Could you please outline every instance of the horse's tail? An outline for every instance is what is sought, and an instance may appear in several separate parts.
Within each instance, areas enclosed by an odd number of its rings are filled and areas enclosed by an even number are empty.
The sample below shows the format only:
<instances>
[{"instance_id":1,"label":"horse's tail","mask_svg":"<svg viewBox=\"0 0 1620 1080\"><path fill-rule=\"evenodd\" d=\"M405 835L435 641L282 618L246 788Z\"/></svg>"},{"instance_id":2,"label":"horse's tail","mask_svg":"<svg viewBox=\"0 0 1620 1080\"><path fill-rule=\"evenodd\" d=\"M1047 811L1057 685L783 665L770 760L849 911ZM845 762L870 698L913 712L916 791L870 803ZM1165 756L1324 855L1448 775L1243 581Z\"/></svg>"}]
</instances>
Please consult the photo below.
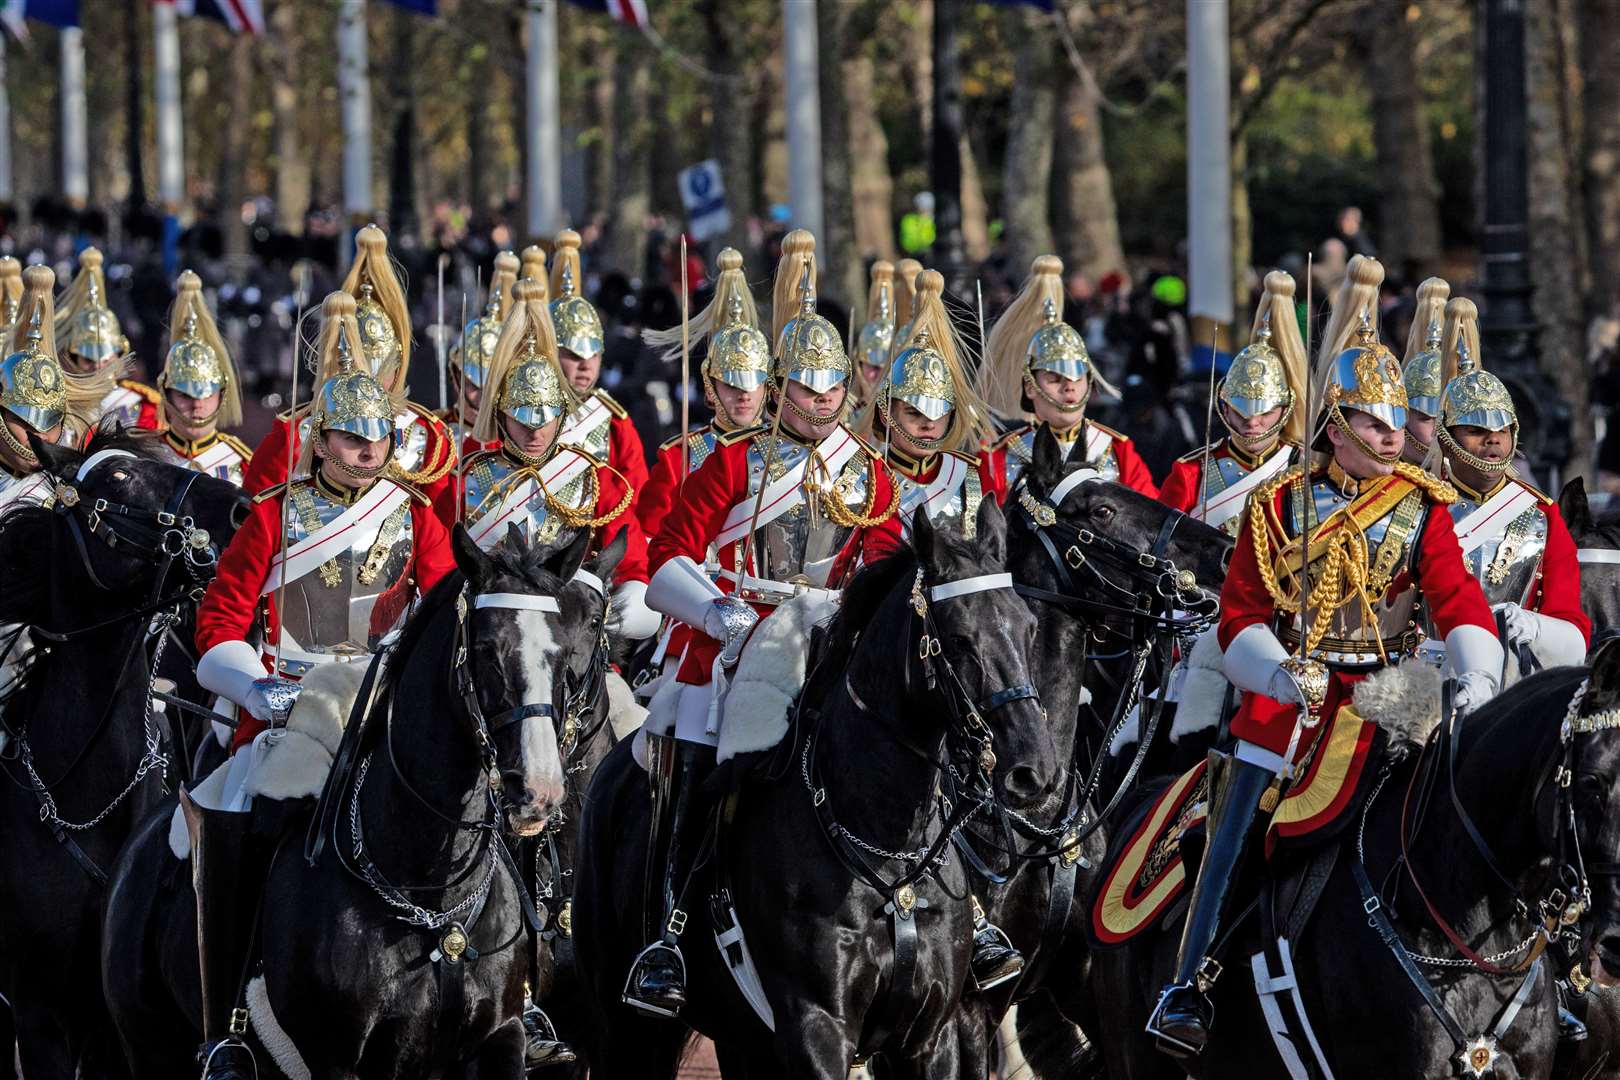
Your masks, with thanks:
<instances>
[{"instance_id":1,"label":"horse's tail","mask_svg":"<svg viewBox=\"0 0 1620 1080\"><path fill-rule=\"evenodd\" d=\"M1018 1004L1016 1016L1018 1051L1022 1053L1023 1066L1015 1071L1007 1071L1005 1054L1003 1075L1020 1080L1054 1080L1059 1077L1074 1080L1104 1080L1106 1075L1101 1054L1076 1025L1063 1016L1050 994L1038 992Z\"/></svg>"}]
</instances>

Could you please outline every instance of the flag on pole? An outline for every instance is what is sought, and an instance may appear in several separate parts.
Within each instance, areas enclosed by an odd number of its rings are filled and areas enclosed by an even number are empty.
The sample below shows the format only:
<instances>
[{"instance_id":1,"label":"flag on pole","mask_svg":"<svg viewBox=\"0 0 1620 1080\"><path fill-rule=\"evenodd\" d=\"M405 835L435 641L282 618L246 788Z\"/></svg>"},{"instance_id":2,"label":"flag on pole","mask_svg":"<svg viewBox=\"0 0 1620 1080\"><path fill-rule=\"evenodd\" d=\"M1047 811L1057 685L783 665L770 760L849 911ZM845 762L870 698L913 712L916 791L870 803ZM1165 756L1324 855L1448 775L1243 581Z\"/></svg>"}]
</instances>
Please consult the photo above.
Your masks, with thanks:
<instances>
[{"instance_id":1,"label":"flag on pole","mask_svg":"<svg viewBox=\"0 0 1620 1080\"><path fill-rule=\"evenodd\" d=\"M0 25L17 40L26 40L28 36L24 20L33 19L59 27L76 27L80 25L78 0L0 0Z\"/></svg>"},{"instance_id":2,"label":"flag on pole","mask_svg":"<svg viewBox=\"0 0 1620 1080\"><path fill-rule=\"evenodd\" d=\"M265 27L263 0L154 0L155 3L172 3L179 15L211 18L224 23L233 33L263 34Z\"/></svg>"},{"instance_id":3,"label":"flag on pole","mask_svg":"<svg viewBox=\"0 0 1620 1080\"><path fill-rule=\"evenodd\" d=\"M577 6L608 15L616 21L632 27L644 28L650 25L644 0L570 0Z\"/></svg>"},{"instance_id":4,"label":"flag on pole","mask_svg":"<svg viewBox=\"0 0 1620 1080\"><path fill-rule=\"evenodd\" d=\"M386 0L396 6L431 17L437 15L437 0Z\"/></svg>"}]
</instances>

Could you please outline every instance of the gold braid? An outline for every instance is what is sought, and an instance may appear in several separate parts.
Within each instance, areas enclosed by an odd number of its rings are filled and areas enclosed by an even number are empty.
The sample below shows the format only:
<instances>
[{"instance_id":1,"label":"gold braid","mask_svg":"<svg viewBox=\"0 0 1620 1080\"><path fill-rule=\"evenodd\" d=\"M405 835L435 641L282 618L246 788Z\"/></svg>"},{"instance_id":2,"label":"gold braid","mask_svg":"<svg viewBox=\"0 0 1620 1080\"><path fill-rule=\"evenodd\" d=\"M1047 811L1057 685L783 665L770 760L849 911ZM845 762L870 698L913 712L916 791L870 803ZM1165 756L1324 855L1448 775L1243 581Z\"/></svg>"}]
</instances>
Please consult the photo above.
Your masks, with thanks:
<instances>
[{"instance_id":1,"label":"gold braid","mask_svg":"<svg viewBox=\"0 0 1620 1080\"><path fill-rule=\"evenodd\" d=\"M897 512L901 498L900 486L891 480L891 499L887 508L880 514L871 514L876 496L875 486L876 474L869 460L868 465L869 489L862 512L858 513L850 508L838 495L836 481L833 486L832 498L819 500L822 510L828 519L841 527L857 528L861 529L874 527L888 520Z\"/></svg>"},{"instance_id":2,"label":"gold braid","mask_svg":"<svg viewBox=\"0 0 1620 1080\"><path fill-rule=\"evenodd\" d=\"M617 476L624 484L626 492L617 505L608 513L600 517L593 517L590 511L565 505L555 498L540 479L538 472L534 472L534 479L542 494L549 512L555 515L566 525L573 528L597 528L613 522L628 508L634 497L635 491L622 474L608 463L600 462L589 473L590 493L585 501L587 505L594 506L600 490L600 482L596 469L605 469Z\"/></svg>"}]
</instances>

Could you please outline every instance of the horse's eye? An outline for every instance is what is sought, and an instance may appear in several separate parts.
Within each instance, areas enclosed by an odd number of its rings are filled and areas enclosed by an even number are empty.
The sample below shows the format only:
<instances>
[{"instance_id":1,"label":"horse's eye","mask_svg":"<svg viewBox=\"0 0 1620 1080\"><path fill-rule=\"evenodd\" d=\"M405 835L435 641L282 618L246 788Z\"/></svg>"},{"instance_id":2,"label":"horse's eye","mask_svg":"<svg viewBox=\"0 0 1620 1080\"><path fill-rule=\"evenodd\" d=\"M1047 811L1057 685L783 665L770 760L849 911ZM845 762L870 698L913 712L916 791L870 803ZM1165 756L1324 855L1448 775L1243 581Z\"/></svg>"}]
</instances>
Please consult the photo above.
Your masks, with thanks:
<instances>
[{"instance_id":1,"label":"horse's eye","mask_svg":"<svg viewBox=\"0 0 1620 1080\"><path fill-rule=\"evenodd\" d=\"M1116 512L1114 508L1106 504L1101 504L1092 509L1092 517L1099 522L1105 524L1113 520Z\"/></svg>"},{"instance_id":2,"label":"horse's eye","mask_svg":"<svg viewBox=\"0 0 1620 1080\"><path fill-rule=\"evenodd\" d=\"M111 474L113 479L121 482L128 479L127 471L117 470Z\"/></svg>"}]
</instances>

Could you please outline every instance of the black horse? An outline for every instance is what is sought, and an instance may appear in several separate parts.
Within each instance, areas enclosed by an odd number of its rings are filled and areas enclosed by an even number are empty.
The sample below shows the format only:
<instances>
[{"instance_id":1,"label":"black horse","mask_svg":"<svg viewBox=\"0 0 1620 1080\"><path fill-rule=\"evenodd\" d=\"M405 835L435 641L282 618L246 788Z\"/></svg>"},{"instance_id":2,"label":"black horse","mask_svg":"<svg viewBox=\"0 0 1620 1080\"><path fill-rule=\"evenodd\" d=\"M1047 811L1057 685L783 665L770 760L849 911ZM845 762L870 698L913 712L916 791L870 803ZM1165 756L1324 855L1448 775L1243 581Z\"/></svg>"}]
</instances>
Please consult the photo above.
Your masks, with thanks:
<instances>
[{"instance_id":1,"label":"black horse","mask_svg":"<svg viewBox=\"0 0 1620 1080\"><path fill-rule=\"evenodd\" d=\"M521 1077L523 1070L522 994L530 971L528 897L502 833L537 836L564 796L559 726L574 710L573 691L587 684L606 616L602 593L577 575L591 540L585 533L561 547L529 547L515 529L500 549L486 555L457 527L452 540L458 569L426 595L388 658L374 704L356 733L354 767L332 773L324 797L335 810L329 828L283 837L266 884L260 921L263 998L311 1074L325 1079L391 1076ZM109 1003L137 1077L174 1077L190 1070L200 1035L194 901L189 875L166 847L167 812L145 822L118 866L105 922L109 942L147 943L127 952L108 946L105 967ZM624 547L615 542L589 568L609 580ZM255 1005L254 1033L263 1044L268 1029ZM310 845L319 835L327 848L318 858Z\"/></svg>"},{"instance_id":2,"label":"black horse","mask_svg":"<svg viewBox=\"0 0 1620 1080\"><path fill-rule=\"evenodd\" d=\"M33 449L57 483L56 508L15 507L0 518L0 623L29 624L36 651L24 683L3 705L11 742L0 765L8 782L0 786L0 829L6 838L0 884L0 992L13 1006L24 1074L31 1080L118 1075L121 1065L100 990L100 914L106 875L135 822L161 797L167 760L162 729L149 719L149 634L195 602L220 550L245 515L247 502L234 485L153 460L137 438L104 432L93 455L34 441Z\"/></svg>"},{"instance_id":3,"label":"black horse","mask_svg":"<svg viewBox=\"0 0 1620 1080\"><path fill-rule=\"evenodd\" d=\"M937 1076L955 1073L956 1040L937 1038L954 1014L966 977L972 921L962 866L948 854L953 829L992 798L1020 810L1043 804L1062 784L1067 748L1058 748L1031 686L1026 658L1034 647L1035 620L1015 592L991 576L1006 570L1006 525L999 507L988 499L978 512L976 541L936 533L922 513L913 520L913 545L861 572L846 591L800 698L795 726L778 751L735 770L743 785L722 815L730 824L686 895L708 899L727 880L774 1018L773 1034L746 1004L714 947L710 904L693 898L682 942L688 970L688 1002L678 1023L646 1019L619 1003L622 980L643 940L641 902L648 814L647 778L622 746L601 767L586 802L575 923L580 962L601 1010L602 1038L593 1055L593 1076L646 1078L673 1075L690 1025L714 1038L729 1076L845 1077L856 1055L881 1052L889 1076ZM972 578L964 594L931 600L932 589ZM942 785L952 794L948 809L936 797ZM750 783L754 766L775 776Z\"/></svg>"},{"instance_id":4,"label":"black horse","mask_svg":"<svg viewBox=\"0 0 1620 1080\"><path fill-rule=\"evenodd\" d=\"M1581 606L1593 623L1593 642L1620 632L1620 518L1598 523L1594 518L1589 507L1583 479L1577 478L1566 483L1559 496L1559 508L1581 555Z\"/></svg>"},{"instance_id":5,"label":"black horse","mask_svg":"<svg viewBox=\"0 0 1620 1080\"><path fill-rule=\"evenodd\" d=\"M1338 1076L1455 1076L1459 1045L1496 1032L1499 1053L1492 1076L1546 1077L1553 1067L1557 1027L1551 950L1533 967L1542 928L1577 916L1589 885L1591 899L1579 929L1578 955L1591 957L1600 982L1613 982L1605 966L1620 970L1620 697L1620 644L1600 648L1590 668L1558 668L1527 678L1449 730L1442 724L1418 750L1386 767L1349 830L1310 922L1292 950L1304 1005L1326 1060ZM1117 1080L1181 1076L1184 1070L1155 1049L1143 1029L1158 990L1171 971L1180 929L1172 922L1092 961L1109 1074ZM1212 991L1217 1016L1211 1043L1197 1066L1196 1076L1287 1076L1262 1015L1247 960L1261 947L1256 918L1242 918L1232 927L1222 974ZM1374 926L1373 911L1387 912L1400 949L1409 950L1448 1018L1431 1008ZM1504 1031L1494 1031L1522 986L1522 1008ZM1355 879L1356 864L1364 864L1368 897ZM1453 934L1471 949L1471 958L1449 940Z\"/></svg>"},{"instance_id":6,"label":"black horse","mask_svg":"<svg viewBox=\"0 0 1620 1080\"><path fill-rule=\"evenodd\" d=\"M975 824L964 831L967 840L1008 879L994 884L975 873L974 887L990 915L1024 954L1026 965L1020 979L1003 990L965 998L964 1009L979 1022L963 1036L963 1077L986 1075L975 1041L986 1043L1009 998L1020 1002L1019 1033L1031 1066L1070 1061L1081 1050L1073 1025L1087 1026L1086 892L1106 847L1107 823L1090 824L1113 794L1101 776L1086 790L1114 719L1125 715L1124 703L1091 682L1092 665L1076 661L1099 652L1151 648L1167 655L1179 638L1209 619L1232 543L1225 534L1121 485L1094 479L1058 488L1079 466L1066 464L1054 438L1043 429L1035 444L1033 458L1009 501L1009 569L1040 623L1032 669L1056 739L1073 749L1069 785L1042 806L1012 819L1003 833ZM1082 710L1082 696L1088 685L1096 701Z\"/></svg>"}]
</instances>

